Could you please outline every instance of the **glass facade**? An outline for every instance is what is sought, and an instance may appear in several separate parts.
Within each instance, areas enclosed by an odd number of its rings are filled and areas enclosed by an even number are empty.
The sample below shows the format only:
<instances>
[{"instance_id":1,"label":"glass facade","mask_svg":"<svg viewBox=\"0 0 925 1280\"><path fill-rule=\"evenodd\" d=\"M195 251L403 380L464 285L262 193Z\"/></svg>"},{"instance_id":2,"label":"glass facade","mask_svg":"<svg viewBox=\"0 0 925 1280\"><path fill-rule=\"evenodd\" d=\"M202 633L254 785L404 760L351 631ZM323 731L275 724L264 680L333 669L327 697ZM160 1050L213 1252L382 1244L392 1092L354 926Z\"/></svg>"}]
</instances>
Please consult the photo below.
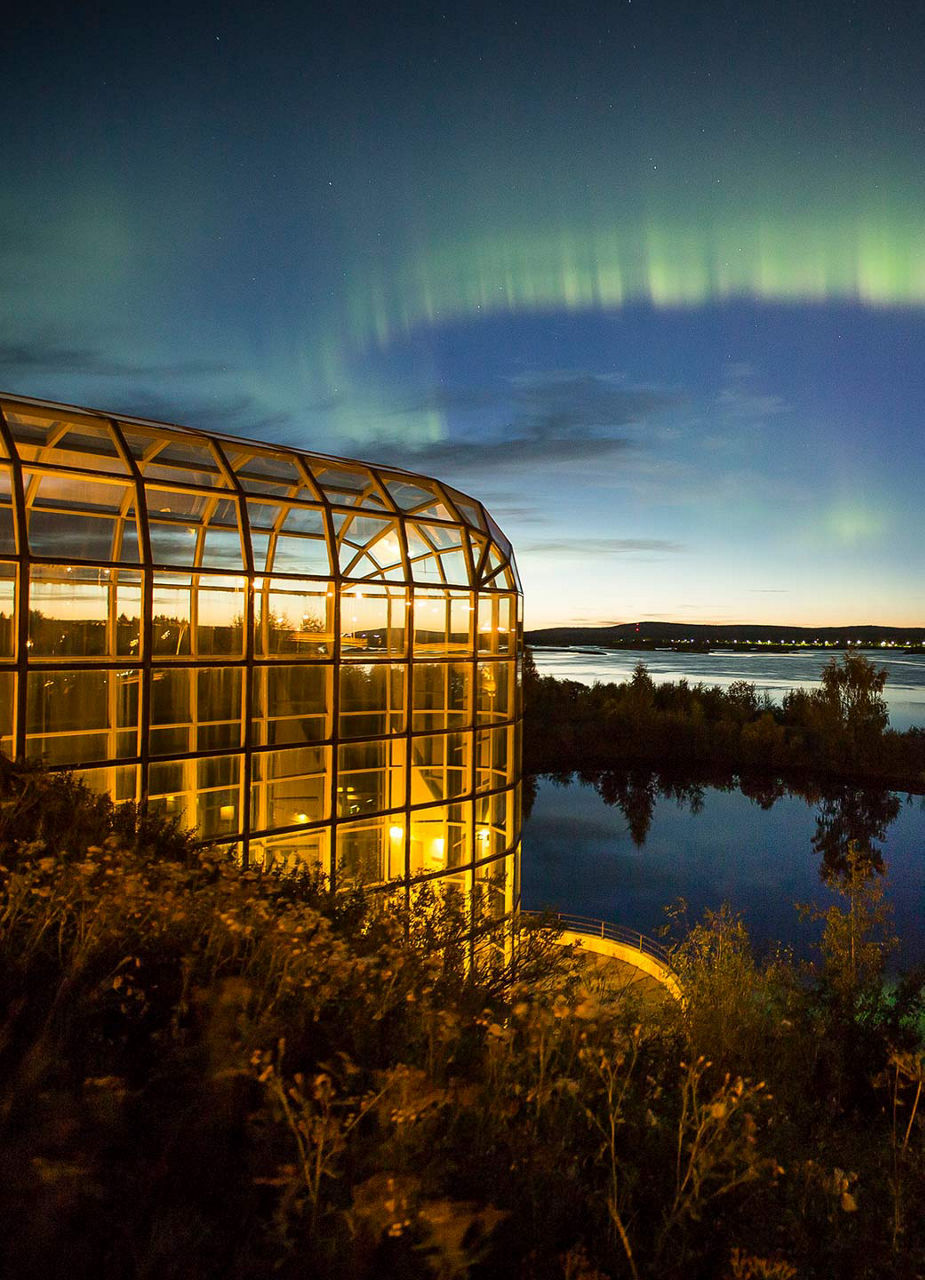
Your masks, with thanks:
<instances>
[{"instance_id":1,"label":"glass facade","mask_svg":"<svg viewBox=\"0 0 925 1280\"><path fill-rule=\"evenodd\" d=\"M443 879L482 899L494 915L506 916L518 905L521 595L510 545L480 503L430 478L225 436L7 396L0 398L0 750L15 758L43 756L51 767L74 767L93 787L178 818L204 841L233 845L246 865L317 865L333 878L369 881Z\"/></svg>"}]
</instances>

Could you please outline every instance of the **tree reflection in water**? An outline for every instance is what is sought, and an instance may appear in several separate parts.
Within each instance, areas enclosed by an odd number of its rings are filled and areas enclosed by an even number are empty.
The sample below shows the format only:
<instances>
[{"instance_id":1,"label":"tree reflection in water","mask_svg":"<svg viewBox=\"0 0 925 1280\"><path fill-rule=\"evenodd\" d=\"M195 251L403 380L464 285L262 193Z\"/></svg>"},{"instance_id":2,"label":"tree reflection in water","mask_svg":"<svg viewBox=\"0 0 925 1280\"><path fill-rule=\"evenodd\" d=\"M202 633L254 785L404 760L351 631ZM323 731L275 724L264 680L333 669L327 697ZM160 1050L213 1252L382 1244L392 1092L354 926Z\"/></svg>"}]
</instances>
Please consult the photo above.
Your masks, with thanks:
<instances>
[{"instance_id":1,"label":"tree reflection in water","mask_svg":"<svg viewBox=\"0 0 925 1280\"><path fill-rule=\"evenodd\" d=\"M574 778L594 786L603 802L621 811L634 844L640 848L645 844L659 799L670 800L695 816L703 810L707 786L729 792L737 791L766 812L784 797L797 797L816 808L816 829L811 841L812 848L821 855L820 874L825 882L842 881L849 872L849 857L856 856L868 869L867 875L884 873L882 849L889 828L901 810L901 796L889 790L841 784L816 784L790 781L777 777L715 773L692 775L641 768L619 770L603 770L547 775L560 785L566 785ZM529 803L535 793L535 779L524 794Z\"/></svg>"}]
</instances>

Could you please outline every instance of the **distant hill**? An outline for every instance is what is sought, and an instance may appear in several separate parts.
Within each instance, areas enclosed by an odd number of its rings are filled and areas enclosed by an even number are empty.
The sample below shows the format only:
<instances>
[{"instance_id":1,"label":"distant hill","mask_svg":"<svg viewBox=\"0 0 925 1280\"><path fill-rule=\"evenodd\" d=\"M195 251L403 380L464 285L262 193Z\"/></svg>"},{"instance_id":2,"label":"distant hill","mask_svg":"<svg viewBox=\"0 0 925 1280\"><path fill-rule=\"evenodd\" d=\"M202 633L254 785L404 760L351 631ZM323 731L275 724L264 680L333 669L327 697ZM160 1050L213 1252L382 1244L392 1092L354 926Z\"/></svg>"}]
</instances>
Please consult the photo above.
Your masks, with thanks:
<instances>
[{"instance_id":1,"label":"distant hill","mask_svg":"<svg viewBox=\"0 0 925 1280\"><path fill-rule=\"evenodd\" d=\"M642 621L602 627L557 627L534 630L524 633L527 644L542 646L594 646L616 648L650 648L663 645L703 648L753 644L783 646L843 647L849 644L877 647L884 643L919 648L925 645L925 628L908 628L859 625L811 628L781 624L737 624L729 625Z\"/></svg>"}]
</instances>

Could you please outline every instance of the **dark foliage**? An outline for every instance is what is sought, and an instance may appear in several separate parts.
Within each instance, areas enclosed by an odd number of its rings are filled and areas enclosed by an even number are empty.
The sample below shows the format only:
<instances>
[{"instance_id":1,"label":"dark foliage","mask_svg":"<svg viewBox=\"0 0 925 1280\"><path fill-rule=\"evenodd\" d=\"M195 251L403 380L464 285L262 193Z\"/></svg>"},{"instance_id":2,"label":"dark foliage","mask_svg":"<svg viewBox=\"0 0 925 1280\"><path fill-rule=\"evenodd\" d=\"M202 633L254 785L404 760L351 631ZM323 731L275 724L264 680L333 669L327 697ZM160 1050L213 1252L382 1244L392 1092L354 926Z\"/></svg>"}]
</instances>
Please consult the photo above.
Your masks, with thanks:
<instances>
[{"instance_id":1,"label":"dark foliage","mask_svg":"<svg viewBox=\"0 0 925 1280\"><path fill-rule=\"evenodd\" d=\"M783 958L756 964L741 922L722 910L693 928L673 949L685 1001L645 1004L606 973L558 946L547 928L523 933L516 959L484 942L468 962L464 903L426 890L412 901L356 892L333 896L316 876L259 876L101 803L75 780L6 768L0 777L4 861L0 881L0 1269L17 1277L321 1278L520 1277L524 1280L857 1277L911 1277L925 1270L925 1140L920 981L885 994L879 976L887 923L868 864L855 856L836 877L844 902L828 909L819 970L799 973ZM640 781L633 802L644 816L647 788Z\"/></svg>"},{"instance_id":2,"label":"dark foliage","mask_svg":"<svg viewBox=\"0 0 925 1280\"><path fill-rule=\"evenodd\" d=\"M887 716L882 694L887 675L858 654L846 654L840 664L833 658L825 670L818 691L792 690L778 706L758 696L752 683L736 682L726 689L681 681L656 686L640 662L631 680L622 684L585 684L538 676L525 685L524 768L527 774L640 765L675 771L717 769L752 775L772 774L873 783L909 791L925 791L925 731L918 728L901 733L886 729Z\"/></svg>"}]
</instances>

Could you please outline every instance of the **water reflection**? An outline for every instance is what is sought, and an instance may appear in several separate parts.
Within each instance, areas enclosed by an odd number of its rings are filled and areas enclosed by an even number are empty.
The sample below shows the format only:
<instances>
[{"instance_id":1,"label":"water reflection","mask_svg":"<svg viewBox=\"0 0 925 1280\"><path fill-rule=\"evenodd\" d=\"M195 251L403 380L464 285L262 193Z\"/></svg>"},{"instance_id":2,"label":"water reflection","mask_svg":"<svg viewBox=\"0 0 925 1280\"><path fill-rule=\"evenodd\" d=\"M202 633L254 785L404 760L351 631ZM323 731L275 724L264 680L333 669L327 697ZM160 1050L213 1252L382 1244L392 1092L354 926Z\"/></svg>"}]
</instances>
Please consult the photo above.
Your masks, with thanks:
<instances>
[{"instance_id":1,"label":"water reflection","mask_svg":"<svg viewBox=\"0 0 925 1280\"><path fill-rule=\"evenodd\" d=\"M816 903L826 909L844 888L852 854L874 885L885 887L902 944L894 962L900 970L925 961L925 858L925 800L884 790L800 783L778 778L707 774L691 775L640 768L551 775L528 779L524 789L530 815L524 825L523 900L527 909L544 907L612 920L654 935L665 922L665 908L682 896L689 904L691 921L726 902L742 913L758 950L784 943L805 959L812 958L820 927L797 915L795 903Z\"/></svg>"},{"instance_id":2,"label":"water reflection","mask_svg":"<svg viewBox=\"0 0 925 1280\"><path fill-rule=\"evenodd\" d=\"M901 803L898 795L892 792L844 786L837 788L820 798L817 803L816 830L812 840L813 847L822 857L820 869L825 878L844 879L849 873L851 863L868 868L868 874L883 873L882 846L890 826L899 814Z\"/></svg>"},{"instance_id":3,"label":"water reflection","mask_svg":"<svg viewBox=\"0 0 925 1280\"><path fill-rule=\"evenodd\" d=\"M845 876L852 855L869 868L870 874L883 873L883 846L888 830L900 812L902 802L898 794L889 790L842 784L798 782L775 777L718 773L691 775L679 772L639 768L580 771L545 775L558 786L568 785L573 779L593 787L604 803L619 810L635 847L643 849L660 799L672 801L678 808L696 816L703 812L707 788L730 793L737 792L766 812L785 797L798 798L815 808L815 831L811 840L812 847L821 857L818 871L825 882ZM536 792L536 779L530 779L525 795L527 818Z\"/></svg>"}]
</instances>

